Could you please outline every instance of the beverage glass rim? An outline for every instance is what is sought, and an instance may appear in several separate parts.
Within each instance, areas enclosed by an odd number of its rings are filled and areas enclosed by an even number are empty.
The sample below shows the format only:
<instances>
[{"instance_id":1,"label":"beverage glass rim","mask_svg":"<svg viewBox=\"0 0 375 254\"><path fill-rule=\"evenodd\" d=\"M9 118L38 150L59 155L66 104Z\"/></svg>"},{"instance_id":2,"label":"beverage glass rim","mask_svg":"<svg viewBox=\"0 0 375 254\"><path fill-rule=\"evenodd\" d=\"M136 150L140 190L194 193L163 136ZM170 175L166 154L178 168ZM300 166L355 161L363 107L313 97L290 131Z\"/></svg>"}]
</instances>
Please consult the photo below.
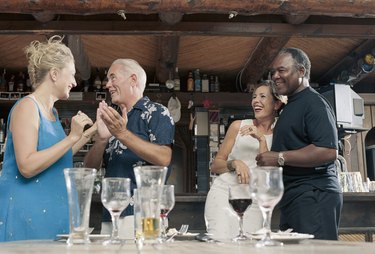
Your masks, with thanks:
<instances>
[{"instance_id":1,"label":"beverage glass rim","mask_svg":"<svg viewBox=\"0 0 375 254\"><path fill-rule=\"evenodd\" d=\"M64 173L74 172L83 173L95 173L98 171L94 168L90 168L86 167L82 168L70 167L72 168L64 168Z\"/></svg>"},{"instance_id":2,"label":"beverage glass rim","mask_svg":"<svg viewBox=\"0 0 375 254\"><path fill-rule=\"evenodd\" d=\"M130 182L131 181L130 178L124 177L105 177L101 180L103 181L107 181L114 180L124 179L126 182Z\"/></svg>"},{"instance_id":3,"label":"beverage glass rim","mask_svg":"<svg viewBox=\"0 0 375 254\"><path fill-rule=\"evenodd\" d=\"M169 169L165 166L149 165L145 165L141 166L136 166L135 165L134 170L139 170L156 171L163 171Z\"/></svg>"}]
</instances>

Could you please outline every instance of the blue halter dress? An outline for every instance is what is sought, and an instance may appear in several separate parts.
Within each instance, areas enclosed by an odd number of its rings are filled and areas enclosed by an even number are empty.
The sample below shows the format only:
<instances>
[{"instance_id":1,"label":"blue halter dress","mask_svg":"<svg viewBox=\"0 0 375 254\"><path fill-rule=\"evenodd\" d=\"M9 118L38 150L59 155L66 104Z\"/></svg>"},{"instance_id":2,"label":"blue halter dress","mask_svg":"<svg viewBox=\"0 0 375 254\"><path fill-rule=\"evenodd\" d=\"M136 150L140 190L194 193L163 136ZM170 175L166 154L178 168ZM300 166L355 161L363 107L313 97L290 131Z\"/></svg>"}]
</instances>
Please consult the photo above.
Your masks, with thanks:
<instances>
[{"instance_id":1,"label":"blue halter dress","mask_svg":"<svg viewBox=\"0 0 375 254\"><path fill-rule=\"evenodd\" d=\"M0 178L0 241L28 240L29 239L54 239L57 234L65 234L69 233L69 212L66 187L63 171L63 168L72 167L73 163L73 158L71 149L62 157L52 165L39 174L31 178L26 178L21 175L17 166L12 134L8 129L4 158L3 169ZM51 147L66 137L65 133L58 117L57 111L54 108L55 122L45 118L38 107L40 122L37 149L39 151ZM9 127L10 117L14 108L14 105L8 117L8 125ZM26 97L21 99L31 99L37 104L35 100L31 97Z\"/></svg>"}]
</instances>

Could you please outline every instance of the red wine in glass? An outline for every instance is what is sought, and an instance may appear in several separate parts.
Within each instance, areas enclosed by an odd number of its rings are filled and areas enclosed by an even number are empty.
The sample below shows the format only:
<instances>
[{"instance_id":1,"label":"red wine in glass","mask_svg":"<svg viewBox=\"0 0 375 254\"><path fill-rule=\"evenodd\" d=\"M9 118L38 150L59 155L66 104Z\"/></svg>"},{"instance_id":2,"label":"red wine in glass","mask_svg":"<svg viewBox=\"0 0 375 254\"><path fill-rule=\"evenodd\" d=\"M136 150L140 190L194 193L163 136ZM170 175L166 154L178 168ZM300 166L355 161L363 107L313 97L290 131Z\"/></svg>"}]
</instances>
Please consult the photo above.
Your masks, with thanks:
<instances>
[{"instance_id":1,"label":"red wine in glass","mask_svg":"<svg viewBox=\"0 0 375 254\"><path fill-rule=\"evenodd\" d=\"M229 202L231 205L233 209L239 216L243 216L244 213L247 209L252 203L252 199L248 198L249 199L230 199Z\"/></svg>"},{"instance_id":2,"label":"red wine in glass","mask_svg":"<svg viewBox=\"0 0 375 254\"><path fill-rule=\"evenodd\" d=\"M243 230L243 219L245 211L249 208L252 203L252 198L249 185L241 184L237 184L239 185L233 185L229 186L228 191L228 199L229 203L232 208L237 214L239 221L239 234L234 238L232 240L237 242L250 240L249 239L244 233Z\"/></svg>"},{"instance_id":3,"label":"red wine in glass","mask_svg":"<svg viewBox=\"0 0 375 254\"><path fill-rule=\"evenodd\" d=\"M161 208L161 212L160 215L163 219L163 217L167 217L167 216L170 211L170 209L166 208Z\"/></svg>"}]
</instances>

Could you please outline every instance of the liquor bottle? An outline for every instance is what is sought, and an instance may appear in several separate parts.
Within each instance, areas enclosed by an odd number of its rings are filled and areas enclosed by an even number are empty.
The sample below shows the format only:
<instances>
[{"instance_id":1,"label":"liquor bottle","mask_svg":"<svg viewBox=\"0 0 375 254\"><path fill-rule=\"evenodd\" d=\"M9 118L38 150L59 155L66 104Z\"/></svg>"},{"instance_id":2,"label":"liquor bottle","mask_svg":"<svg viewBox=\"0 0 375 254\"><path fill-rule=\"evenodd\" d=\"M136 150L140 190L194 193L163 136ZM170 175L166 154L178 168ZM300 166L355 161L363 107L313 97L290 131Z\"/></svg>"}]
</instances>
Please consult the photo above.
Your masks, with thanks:
<instances>
[{"instance_id":1,"label":"liquor bottle","mask_svg":"<svg viewBox=\"0 0 375 254\"><path fill-rule=\"evenodd\" d=\"M0 118L0 143L4 143L5 139L5 128L4 119L2 118Z\"/></svg>"},{"instance_id":2,"label":"liquor bottle","mask_svg":"<svg viewBox=\"0 0 375 254\"><path fill-rule=\"evenodd\" d=\"M23 92L24 90L25 84L25 80L24 73L21 71L20 71L17 78L17 83L16 88L17 92Z\"/></svg>"},{"instance_id":3,"label":"liquor bottle","mask_svg":"<svg viewBox=\"0 0 375 254\"><path fill-rule=\"evenodd\" d=\"M101 85L102 83L99 75L99 71L97 68L96 78L95 76L94 85L94 91L96 92L100 92L101 90Z\"/></svg>"},{"instance_id":4,"label":"liquor bottle","mask_svg":"<svg viewBox=\"0 0 375 254\"><path fill-rule=\"evenodd\" d=\"M203 74L202 81L202 92L209 92L209 80L207 74Z\"/></svg>"},{"instance_id":5,"label":"liquor bottle","mask_svg":"<svg viewBox=\"0 0 375 254\"><path fill-rule=\"evenodd\" d=\"M215 77L214 75L210 75L209 78L209 86L210 92L215 92Z\"/></svg>"},{"instance_id":6,"label":"liquor bottle","mask_svg":"<svg viewBox=\"0 0 375 254\"><path fill-rule=\"evenodd\" d=\"M201 78L199 69L196 69L194 72L194 91L196 92L200 92L202 91L201 82Z\"/></svg>"},{"instance_id":7,"label":"liquor bottle","mask_svg":"<svg viewBox=\"0 0 375 254\"><path fill-rule=\"evenodd\" d=\"M0 92L6 92L7 90L6 81L5 77L6 69L5 70L4 68L3 73L1 77L0 84Z\"/></svg>"},{"instance_id":8,"label":"liquor bottle","mask_svg":"<svg viewBox=\"0 0 375 254\"><path fill-rule=\"evenodd\" d=\"M26 91L30 91L31 93L32 89L32 86L30 78L27 72L26 75L26 79L25 83L26 87L25 89Z\"/></svg>"},{"instance_id":9,"label":"liquor bottle","mask_svg":"<svg viewBox=\"0 0 375 254\"><path fill-rule=\"evenodd\" d=\"M175 91L179 91L181 90L180 85L180 79L178 67L175 68L174 79L174 89Z\"/></svg>"},{"instance_id":10,"label":"liquor bottle","mask_svg":"<svg viewBox=\"0 0 375 254\"><path fill-rule=\"evenodd\" d=\"M8 90L9 92L13 92L14 91L15 81L15 76L16 75L12 74L10 79L8 83Z\"/></svg>"},{"instance_id":11,"label":"liquor bottle","mask_svg":"<svg viewBox=\"0 0 375 254\"><path fill-rule=\"evenodd\" d=\"M218 76L215 76L215 87L214 85L215 89L215 92L220 92L220 85L219 81Z\"/></svg>"},{"instance_id":12,"label":"liquor bottle","mask_svg":"<svg viewBox=\"0 0 375 254\"><path fill-rule=\"evenodd\" d=\"M109 71L105 70L104 72L104 76L102 81L101 86L102 91L105 91L106 90L106 86L108 82L107 72Z\"/></svg>"},{"instance_id":13,"label":"liquor bottle","mask_svg":"<svg viewBox=\"0 0 375 254\"><path fill-rule=\"evenodd\" d=\"M194 91L194 81L192 72L191 71L188 73L187 86L187 91L190 92Z\"/></svg>"}]
</instances>

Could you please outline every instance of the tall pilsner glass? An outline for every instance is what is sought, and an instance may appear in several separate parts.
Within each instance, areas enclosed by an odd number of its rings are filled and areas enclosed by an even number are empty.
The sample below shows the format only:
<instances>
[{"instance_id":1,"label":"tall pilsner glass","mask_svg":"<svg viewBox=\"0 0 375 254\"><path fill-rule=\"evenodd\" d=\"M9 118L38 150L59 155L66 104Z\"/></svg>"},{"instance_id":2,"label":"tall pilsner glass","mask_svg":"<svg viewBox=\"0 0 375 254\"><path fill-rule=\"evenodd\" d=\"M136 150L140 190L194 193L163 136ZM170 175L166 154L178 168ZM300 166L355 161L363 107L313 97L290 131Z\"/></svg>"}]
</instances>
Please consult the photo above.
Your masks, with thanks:
<instances>
[{"instance_id":1,"label":"tall pilsner glass","mask_svg":"<svg viewBox=\"0 0 375 254\"><path fill-rule=\"evenodd\" d=\"M137 190L139 197L142 226L142 234L141 238L143 242L147 243L151 243L160 242L160 202L162 195L162 191L166 178L167 168L160 166L135 166L134 170L137 186Z\"/></svg>"},{"instance_id":2,"label":"tall pilsner glass","mask_svg":"<svg viewBox=\"0 0 375 254\"><path fill-rule=\"evenodd\" d=\"M93 189L95 176L96 176L96 169L90 168L65 168L64 173L66 184L67 189L69 206L70 222L70 230L69 237L67 241L67 245L79 244L83 244L90 243L88 230L89 228L89 224L90 208Z\"/></svg>"},{"instance_id":3,"label":"tall pilsner glass","mask_svg":"<svg viewBox=\"0 0 375 254\"><path fill-rule=\"evenodd\" d=\"M254 197L257 201L263 216L264 221L263 223L266 233L262 239L256 243L256 247L269 246L278 246L284 243L277 241L271 239L271 219L273 210L277 203L281 200L284 190L282 175L282 167L267 167L256 167L252 169L252 176L250 184L252 193Z\"/></svg>"}]
</instances>

